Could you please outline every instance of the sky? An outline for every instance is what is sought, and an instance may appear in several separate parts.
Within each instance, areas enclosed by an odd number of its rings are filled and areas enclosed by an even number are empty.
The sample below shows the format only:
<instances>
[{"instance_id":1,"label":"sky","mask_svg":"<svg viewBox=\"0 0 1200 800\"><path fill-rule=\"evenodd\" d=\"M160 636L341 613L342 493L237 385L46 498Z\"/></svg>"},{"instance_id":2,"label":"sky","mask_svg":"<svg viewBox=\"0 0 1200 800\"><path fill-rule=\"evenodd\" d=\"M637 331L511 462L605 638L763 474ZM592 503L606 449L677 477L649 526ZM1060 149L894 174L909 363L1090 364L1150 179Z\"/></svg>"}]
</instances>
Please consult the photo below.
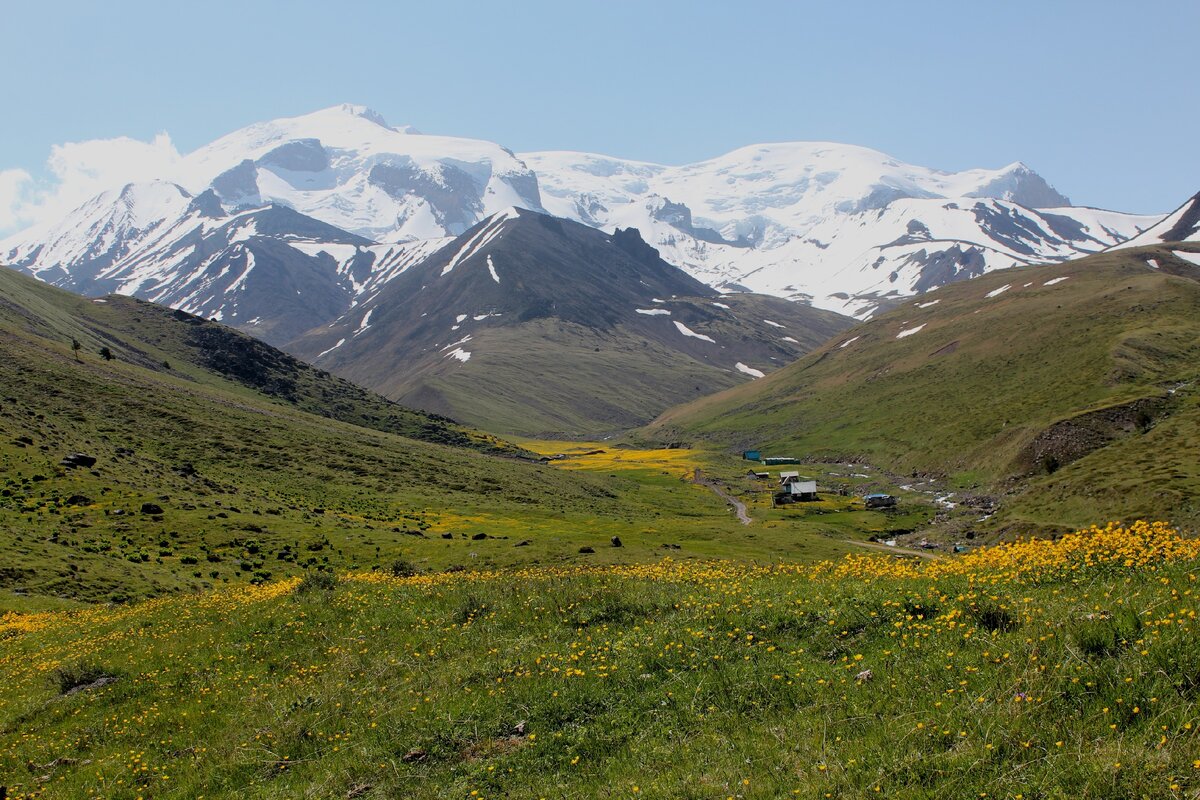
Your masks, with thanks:
<instances>
[{"instance_id":1,"label":"sky","mask_svg":"<svg viewBox=\"0 0 1200 800\"><path fill-rule=\"evenodd\" d=\"M873 147L908 162L949 171L1024 161L1075 203L1140 213L1166 213L1200 190L1200 104L1195 102L1194 57L1200 5L1196 0L947 2L846 0L821 2L627 0L530 2L207 1L186 4L116 0L107 3L3 0L6 35L0 55L0 235L63 211L111 184L148 177L163 163L247 124L351 102L377 109L392 124L410 124L425 132L493 140L516 151L577 150L669 164L703 160L748 144L818 139Z\"/></svg>"}]
</instances>

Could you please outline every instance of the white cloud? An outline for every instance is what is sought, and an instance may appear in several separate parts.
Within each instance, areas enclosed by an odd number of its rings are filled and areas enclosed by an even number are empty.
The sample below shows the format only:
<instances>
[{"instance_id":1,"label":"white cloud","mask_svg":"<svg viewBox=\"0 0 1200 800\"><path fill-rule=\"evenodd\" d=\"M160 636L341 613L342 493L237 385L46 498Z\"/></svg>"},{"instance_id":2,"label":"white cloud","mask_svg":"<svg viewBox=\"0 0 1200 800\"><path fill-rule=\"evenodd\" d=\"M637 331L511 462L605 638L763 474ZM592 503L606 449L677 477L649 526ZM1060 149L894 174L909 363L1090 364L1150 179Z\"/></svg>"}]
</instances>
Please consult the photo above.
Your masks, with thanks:
<instances>
[{"instance_id":1,"label":"white cloud","mask_svg":"<svg viewBox=\"0 0 1200 800\"><path fill-rule=\"evenodd\" d=\"M21 228L33 221L28 214L33 181L32 176L23 169L0 170L0 233Z\"/></svg>"},{"instance_id":2,"label":"white cloud","mask_svg":"<svg viewBox=\"0 0 1200 800\"><path fill-rule=\"evenodd\" d=\"M27 171L20 169L0 170L0 233L19 229L34 223L60 218L101 192L119 188L130 182L171 179L178 167L181 157L167 133L161 133L148 142L126 137L59 144L52 147L47 166L51 178L36 182Z\"/></svg>"}]
</instances>

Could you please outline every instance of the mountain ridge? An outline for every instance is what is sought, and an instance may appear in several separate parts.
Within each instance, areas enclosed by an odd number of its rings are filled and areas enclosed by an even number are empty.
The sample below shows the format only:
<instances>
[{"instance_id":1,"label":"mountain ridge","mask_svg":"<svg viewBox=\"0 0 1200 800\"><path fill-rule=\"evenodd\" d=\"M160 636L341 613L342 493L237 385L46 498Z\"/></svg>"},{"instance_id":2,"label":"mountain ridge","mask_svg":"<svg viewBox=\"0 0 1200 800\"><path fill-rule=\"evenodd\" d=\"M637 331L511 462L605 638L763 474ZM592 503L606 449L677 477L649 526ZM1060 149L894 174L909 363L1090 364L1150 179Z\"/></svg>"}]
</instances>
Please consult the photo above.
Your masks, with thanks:
<instances>
[{"instance_id":1,"label":"mountain ridge","mask_svg":"<svg viewBox=\"0 0 1200 800\"><path fill-rule=\"evenodd\" d=\"M621 230L611 236L588 226L527 210L511 209L488 218L413 267L332 324L312 331L288 345L290 351L402 402L509 433L602 433L646 421L674 399L761 375L791 360L847 322L835 315L774 298L720 294L664 261L634 230Z\"/></svg>"},{"instance_id":2,"label":"mountain ridge","mask_svg":"<svg viewBox=\"0 0 1200 800\"><path fill-rule=\"evenodd\" d=\"M567 151L518 154L486 140L420 134L410 127L394 128L367 107L344 104L308 114L248 125L182 157L163 181L202 201L209 217L232 216L276 204L336 229L324 242L296 233L310 251L328 253L333 263L315 264L310 253L273 250L290 268L307 274L310 296L323 286L324 301L301 301L291 315L306 318L260 322L257 334L281 344L308 327L327 322L414 261L493 214L512 206L541 211L603 229L635 228L664 258L710 286L771 294L864 318L928 287L1017 264L1063 260L1120 243L1159 219L1073 207L1035 208L1069 201L1020 160L996 170L943 171L907 164L870 148L824 142L791 142L751 145L699 162L674 167ZM154 198L155 189L142 187L134 221L120 221L119 198L93 199L65 217L0 241L0 259L58 285L83 288L100 272L138 261L138 273L161 284L175 280L188 242L155 249L145 237L149 227L169 228L186 216L181 198ZM140 296L231 320L213 292L203 299L139 288ZM210 278L246 267L230 253L209 271ZM261 314L245 309L236 324L246 331ZM111 251L89 252L95 239L113 238ZM364 251L347 251L346 242L356 242ZM108 213L112 231L97 220ZM129 279L117 289L131 292Z\"/></svg>"}]
</instances>

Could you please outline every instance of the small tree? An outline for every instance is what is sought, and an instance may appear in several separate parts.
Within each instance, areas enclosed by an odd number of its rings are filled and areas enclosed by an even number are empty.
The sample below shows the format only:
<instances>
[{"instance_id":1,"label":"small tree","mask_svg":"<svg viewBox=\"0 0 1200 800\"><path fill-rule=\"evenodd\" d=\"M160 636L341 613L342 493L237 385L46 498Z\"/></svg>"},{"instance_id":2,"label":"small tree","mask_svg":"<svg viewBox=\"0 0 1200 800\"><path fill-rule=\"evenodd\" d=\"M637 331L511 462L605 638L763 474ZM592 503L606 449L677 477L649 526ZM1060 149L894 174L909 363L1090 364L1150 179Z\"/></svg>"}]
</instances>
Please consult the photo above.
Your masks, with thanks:
<instances>
[{"instance_id":1,"label":"small tree","mask_svg":"<svg viewBox=\"0 0 1200 800\"><path fill-rule=\"evenodd\" d=\"M73 338L71 343L71 347L76 361L80 361L79 352L81 348L81 344L78 340Z\"/></svg>"},{"instance_id":2,"label":"small tree","mask_svg":"<svg viewBox=\"0 0 1200 800\"><path fill-rule=\"evenodd\" d=\"M100 348L99 354L104 360L109 361L113 360L114 356L111 350L106 346Z\"/></svg>"}]
</instances>

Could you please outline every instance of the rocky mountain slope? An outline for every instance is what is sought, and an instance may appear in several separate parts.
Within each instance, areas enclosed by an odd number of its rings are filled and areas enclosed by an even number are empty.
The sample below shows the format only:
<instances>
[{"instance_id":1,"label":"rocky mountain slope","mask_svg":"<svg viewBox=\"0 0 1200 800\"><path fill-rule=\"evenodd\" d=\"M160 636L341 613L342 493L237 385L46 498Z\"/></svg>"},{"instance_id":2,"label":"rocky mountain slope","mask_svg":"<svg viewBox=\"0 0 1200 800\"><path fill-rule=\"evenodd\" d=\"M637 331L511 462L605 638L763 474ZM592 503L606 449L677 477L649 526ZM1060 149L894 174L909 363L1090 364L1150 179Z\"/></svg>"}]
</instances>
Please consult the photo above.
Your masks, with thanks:
<instances>
[{"instance_id":1,"label":"rocky mountain slope","mask_svg":"<svg viewBox=\"0 0 1200 800\"><path fill-rule=\"evenodd\" d=\"M600 433L643 423L672 403L751 380L792 361L850 322L838 315L771 297L747 294L721 295L666 262L632 230L620 230L611 236L581 224L515 208L490 217L403 274L341 318L289 344L291 352L402 402L507 433Z\"/></svg>"}]
</instances>

